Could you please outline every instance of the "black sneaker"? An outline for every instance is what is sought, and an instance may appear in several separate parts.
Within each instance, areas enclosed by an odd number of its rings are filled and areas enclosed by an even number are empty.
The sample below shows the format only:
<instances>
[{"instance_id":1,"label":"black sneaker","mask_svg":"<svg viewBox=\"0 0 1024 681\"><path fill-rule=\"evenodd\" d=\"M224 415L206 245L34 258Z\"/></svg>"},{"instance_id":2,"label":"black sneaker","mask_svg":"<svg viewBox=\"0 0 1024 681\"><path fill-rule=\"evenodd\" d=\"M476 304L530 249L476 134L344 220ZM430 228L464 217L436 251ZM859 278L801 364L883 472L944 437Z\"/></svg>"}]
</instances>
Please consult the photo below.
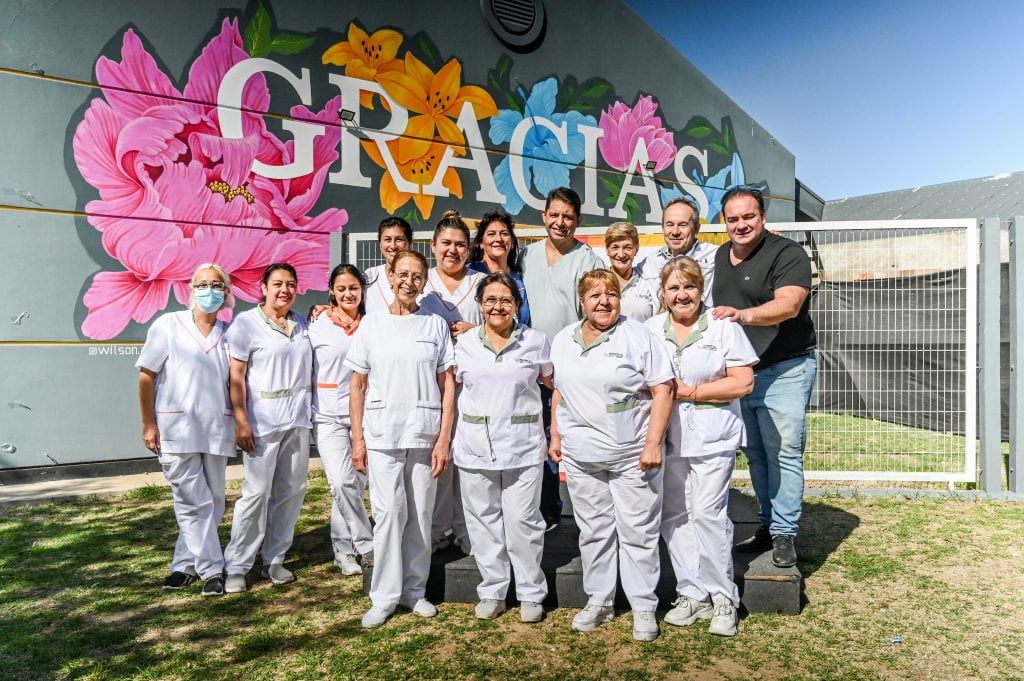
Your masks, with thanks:
<instances>
[{"instance_id":1,"label":"black sneaker","mask_svg":"<svg viewBox=\"0 0 1024 681\"><path fill-rule=\"evenodd\" d=\"M218 596L224 594L224 578L220 575L216 575L205 580L201 593L202 596Z\"/></svg>"},{"instance_id":2,"label":"black sneaker","mask_svg":"<svg viewBox=\"0 0 1024 681\"><path fill-rule=\"evenodd\" d=\"M747 553L762 553L773 548L773 543L769 528L762 523L751 537L736 544L735 549L740 552Z\"/></svg>"},{"instance_id":3,"label":"black sneaker","mask_svg":"<svg viewBox=\"0 0 1024 681\"><path fill-rule=\"evenodd\" d=\"M797 555L794 544L795 536L779 535L772 540L773 545L772 560L775 566L780 567L793 567L797 562Z\"/></svg>"},{"instance_id":4,"label":"black sneaker","mask_svg":"<svg viewBox=\"0 0 1024 681\"><path fill-rule=\"evenodd\" d=\"M556 529L560 526L561 519L561 515L545 515L544 518L545 529L545 533L551 532Z\"/></svg>"},{"instance_id":5,"label":"black sneaker","mask_svg":"<svg viewBox=\"0 0 1024 681\"><path fill-rule=\"evenodd\" d=\"M194 574L178 571L173 571L164 581L162 587L165 590L181 590L187 587L197 581L198 577Z\"/></svg>"}]
</instances>

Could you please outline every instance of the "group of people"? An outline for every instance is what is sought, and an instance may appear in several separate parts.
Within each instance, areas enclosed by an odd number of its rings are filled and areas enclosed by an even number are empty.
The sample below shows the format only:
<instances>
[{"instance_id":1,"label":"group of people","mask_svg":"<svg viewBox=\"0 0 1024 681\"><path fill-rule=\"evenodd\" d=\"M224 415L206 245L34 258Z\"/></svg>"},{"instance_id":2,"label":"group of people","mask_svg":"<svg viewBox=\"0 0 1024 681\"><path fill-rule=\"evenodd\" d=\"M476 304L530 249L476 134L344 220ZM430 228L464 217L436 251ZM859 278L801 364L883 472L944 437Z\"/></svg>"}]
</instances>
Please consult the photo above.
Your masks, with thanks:
<instances>
[{"instance_id":1,"label":"group of people","mask_svg":"<svg viewBox=\"0 0 1024 681\"><path fill-rule=\"evenodd\" d=\"M746 449L764 526L739 549L772 551L776 565L793 565L802 491L803 421L814 377L814 335L807 309L811 267L799 245L766 231L763 198L755 189L740 186L727 192L722 206L730 241L720 249L698 241L699 207L688 199L675 199L664 208L665 247L633 266L640 242L634 226L616 222L605 234L610 268L574 234L581 217L579 195L565 187L550 192L542 215L547 237L520 250L511 217L499 210L482 216L474 235L456 211L445 212L430 240L436 266L412 248L412 229L402 218L386 217L377 233L384 264L362 273L352 265L340 264L330 273L328 305L314 309L310 323L292 310L298 284L294 267L273 263L262 276L263 302L226 325L216 315L233 304L229 274L211 262L196 269L188 310L163 315L151 328L139 361L144 444L157 454L172 488L180 533L165 588L180 589L202 578L204 596L244 591L258 552L263 576L279 586L296 578L283 564L305 494L311 431L333 496L330 524L335 563L348 576L374 565L363 628L380 627L401 607L428 618L438 611L424 596L432 552L451 543L474 556L481 575L475 616L491 620L504 612L513 573L522 622L542 621L548 586L541 565L545 533L561 520L558 467L564 472L576 519L588 603L571 621L577 631L591 631L610 618L619 581L633 611L633 638L652 641L659 635L655 589L659 579L659 538L665 539L676 578L678 598L663 620L679 627L710 619L709 632L725 636L737 634L739 596L732 575L733 526L725 512L736 449ZM242 493L234 508L230 540L222 552L216 531L224 511L225 462L237 445L244 452ZM368 485L373 523L362 503Z\"/></svg>"}]
</instances>

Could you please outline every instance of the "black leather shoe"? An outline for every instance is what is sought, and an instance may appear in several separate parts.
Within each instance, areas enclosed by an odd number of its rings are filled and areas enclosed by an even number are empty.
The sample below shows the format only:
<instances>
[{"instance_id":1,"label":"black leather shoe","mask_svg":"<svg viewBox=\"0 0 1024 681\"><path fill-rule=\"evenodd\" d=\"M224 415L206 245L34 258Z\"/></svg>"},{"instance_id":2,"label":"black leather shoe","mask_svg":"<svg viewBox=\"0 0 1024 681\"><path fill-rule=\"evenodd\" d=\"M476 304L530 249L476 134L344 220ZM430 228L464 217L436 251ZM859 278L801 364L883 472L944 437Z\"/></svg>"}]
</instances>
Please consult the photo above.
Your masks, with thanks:
<instances>
[{"instance_id":1,"label":"black leather shoe","mask_svg":"<svg viewBox=\"0 0 1024 681\"><path fill-rule=\"evenodd\" d=\"M773 546L772 560L775 566L780 567L793 567L797 562L797 555L794 544L794 536L780 535L773 538L772 542Z\"/></svg>"},{"instance_id":2,"label":"black leather shoe","mask_svg":"<svg viewBox=\"0 0 1024 681\"><path fill-rule=\"evenodd\" d=\"M735 547L737 551L745 553L762 553L769 550L773 547L772 539L768 527L762 524L751 537L741 542L737 543Z\"/></svg>"}]
</instances>

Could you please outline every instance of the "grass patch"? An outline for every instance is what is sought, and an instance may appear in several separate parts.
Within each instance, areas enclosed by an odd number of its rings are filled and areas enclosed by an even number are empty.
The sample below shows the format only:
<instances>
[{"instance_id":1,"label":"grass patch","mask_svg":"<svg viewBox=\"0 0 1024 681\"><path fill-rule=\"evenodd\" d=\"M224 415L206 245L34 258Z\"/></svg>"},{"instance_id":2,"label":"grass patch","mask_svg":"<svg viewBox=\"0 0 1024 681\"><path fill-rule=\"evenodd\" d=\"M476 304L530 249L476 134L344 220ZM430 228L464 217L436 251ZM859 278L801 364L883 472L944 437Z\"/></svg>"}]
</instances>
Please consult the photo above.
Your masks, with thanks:
<instances>
[{"instance_id":1,"label":"grass patch","mask_svg":"<svg viewBox=\"0 0 1024 681\"><path fill-rule=\"evenodd\" d=\"M442 604L434 621L400 613L378 631L361 631L358 619L368 606L358 579L344 578L331 564L328 521L329 497L322 474L314 473L289 562L300 581L280 589L260 580L249 593L205 600L198 595L198 585L181 594L159 590L176 534L169 496L149 490L120 497L5 509L0 522L0 677L20 679L333 679L404 678L534 679L775 678L837 679L1018 678L1024 676L1024 619L1024 579L1019 568L1024 560L1024 506L1010 502L890 498L808 499L798 541L807 602L799 617L754 614L745 618L733 640L710 636L703 625L680 629L664 625L661 639L641 645L631 640L631 617L622 615L590 635L575 635L568 626L575 610L555 610L539 625L522 625L515 610L490 623L476 620L469 604ZM237 484L229 488L229 501L237 498Z\"/></svg>"}]
</instances>

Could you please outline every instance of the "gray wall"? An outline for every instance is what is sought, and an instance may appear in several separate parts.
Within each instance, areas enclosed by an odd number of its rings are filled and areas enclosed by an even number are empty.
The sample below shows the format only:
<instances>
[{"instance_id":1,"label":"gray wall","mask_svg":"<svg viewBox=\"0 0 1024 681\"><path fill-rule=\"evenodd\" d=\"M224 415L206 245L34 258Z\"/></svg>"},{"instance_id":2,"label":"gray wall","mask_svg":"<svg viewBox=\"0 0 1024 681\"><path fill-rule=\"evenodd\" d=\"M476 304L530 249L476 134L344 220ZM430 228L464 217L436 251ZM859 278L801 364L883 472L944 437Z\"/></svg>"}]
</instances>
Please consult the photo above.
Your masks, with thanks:
<instances>
[{"instance_id":1,"label":"gray wall","mask_svg":"<svg viewBox=\"0 0 1024 681\"><path fill-rule=\"evenodd\" d=\"M85 212L100 192L83 177L73 151L73 140L92 101L104 97L96 86L96 64L101 55L120 62L123 33L133 28L157 66L181 89L203 46L220 32L223 17L238 18L243 29L250 23L258 5L200 0L119 2L105 0L88 3L31 3L18 11L10 1L1 5L0 67L13 71L0 73L4 105L0 114L0 231L8 273L6 295L0 298L0 446L0 469L147 456L139 437L134 360L149 323L130 322L106 343L89 337L81 328L89 311L83 300L97 272L125 272L127 266L111 255ZM604 78L610 87L575 103L595 118L616 100L632 107L640 94L654 95L659 115L679 148L691 144L703 149L722 134L726 117L734 134L730 143L741 158L747 182L767 186L771 220L793 220L794 157L620 1L591 1L583 14L578 3L546 2L547 29L535 50L518 53L495 39L476 0L429 3L398 2L353 3L268 0L274 21L271 31L313 37L314 43L297 54L267 54L296 74L302 66L311 70L314 112L338 92L327 83L328 74L344 68L320 63L323 51L345 38L351 20L370 32L389 26L404 35L400 56L408 50L427 61L426 45L436 45L440 65L455 57L462 63L462 82L487 88L501 110L509 107L487 80L502 54L510 58L509 84L529 90L534 83L555 75L562 93L569 87ZM364 154L359 167L373 181L369 189L326 183L311 216L335 206L349 211L345 231L372 231L385 213L378 190L384 173ZM493 206L474 201L477 183L473 174L460 170L465 198L437 199L429 219L417 214L420 229L431 225L451 206L472 218ZM270 78L271 111L285 115L298 98L280 79ZM302 309L324 297L327 264L339 258L324 251L324 266L296 307ZM507 156L508 144L490 144L487 119L479 121L492 170ZM709 153L709 177L729 165L731 153ZM708 120L715 130L704 136L686 134L698 116ZM527 206L516 217L522 223L539 224L538 213ZM570 176L572 185L583 192L583 170L577 167ZM267 126L284 141L290 138L272 118ZM589 215L584 224L608 224L613 218ZM622 176L600 161L601 178ZM158 313L181 308L172 295ZM150 229L140 215L124 215L123 220L140 220L138 230ZM364 113L365 126L381 120L378 113ZM607 209L606 190L599 183L598 201ZM673 180L671 166L658 177ZM413 209L411 201L399 213Z\"/></svg>"}]
</instances>

